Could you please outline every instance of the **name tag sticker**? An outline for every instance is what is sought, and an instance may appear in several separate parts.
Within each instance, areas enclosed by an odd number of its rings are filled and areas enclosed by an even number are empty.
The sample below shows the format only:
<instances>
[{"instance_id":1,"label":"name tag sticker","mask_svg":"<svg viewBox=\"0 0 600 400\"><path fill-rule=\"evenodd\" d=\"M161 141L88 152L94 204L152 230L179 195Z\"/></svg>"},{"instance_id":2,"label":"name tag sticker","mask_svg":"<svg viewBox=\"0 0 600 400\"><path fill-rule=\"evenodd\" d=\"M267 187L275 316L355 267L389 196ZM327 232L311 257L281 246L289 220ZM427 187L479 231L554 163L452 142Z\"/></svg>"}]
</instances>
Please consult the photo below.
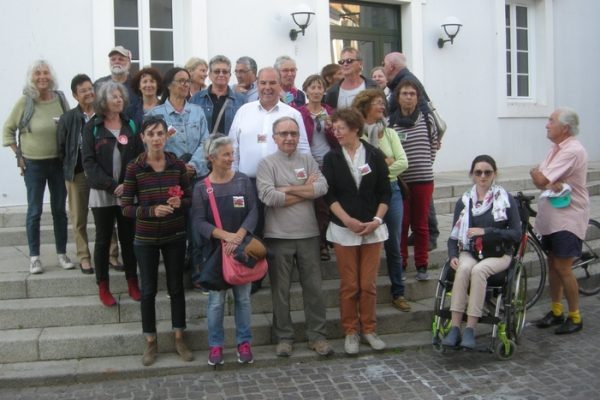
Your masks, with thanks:
<instances>
[{"instance_id":1,"label":"name tag sticker","mask_svg":"<svg viewBox=\"0 0 600 400\"><path fill-rule=\"evenodd\" d=\"M361 175L364 176L370 173L371 173L371 169L368 163L358 167L358 169Z\"/></svg>"},{"instance_id":2,"label":"name tag sticker","mask_svg":"<svg viewBox=\"0 0 600 400\"><path fill-rule=\"evenodd\" d=\"M296 177L299 180L303 180L307 179L307 174L305 168L294 169Z\"/></svg>"},{"instance_id":3,"label":"name tag sticker","mask_svg":"<svg viewBox=\"0 0 600 400\"><path fill-rule=\"evenodd\" d=\"M234 208L244 208L245 206L245 200L244 196L233 196L233 204Z\"/></svg>"},{"instance_id":4,"label":"name tag sticker","mask_svg":"<svg viewBox=\"0 0 600 400\"><path fill-rule=\"evenodd\" d=\"M265 134L257 134L257 143L261 144L262 143L267 143L267 135Z\"/></svg>"}]
</instances>

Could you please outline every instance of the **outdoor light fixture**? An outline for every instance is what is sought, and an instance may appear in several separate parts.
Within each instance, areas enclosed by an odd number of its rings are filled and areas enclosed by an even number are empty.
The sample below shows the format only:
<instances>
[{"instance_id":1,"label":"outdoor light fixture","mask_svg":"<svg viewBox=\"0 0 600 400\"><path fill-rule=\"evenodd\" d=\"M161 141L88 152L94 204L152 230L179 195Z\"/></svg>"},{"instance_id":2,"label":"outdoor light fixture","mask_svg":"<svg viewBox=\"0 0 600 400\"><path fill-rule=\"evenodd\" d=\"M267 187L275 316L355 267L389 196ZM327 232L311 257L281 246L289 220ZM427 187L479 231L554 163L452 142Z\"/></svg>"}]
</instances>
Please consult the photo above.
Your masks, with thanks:
<instances>
[{"instance_id":1,"label":"outdoor light fixture","mask_svg":"<svg viewBox=\"0 0 600 400\"><path fill-rule=\"evenodd\" d=\"M439 38L437 43L439 48L443 48L445 42L450 42L452 45L454 39L457 35L462 25L460 21L455 17L451 16L446 18L444 22L441 26L444 30L445 33L449 39L444 40L443 38Z\"/></svg>"},{"instance_id":2,"label":"outdoor light fixture","mask_svg":"<svg viewBox=\"0 0 600 400\"><path fill-rule=\"evenodd\" d=\"M305 29L309 26L312 21L311 19L315 14L310 8L310 7L304 4L300 4L296 9L296 11L292 12L291 15L295 24L300 28L299 30L291 29L289 35L291 40L294 41L297 39L299 33L305 34Z\"/></svg>"}]
</instances>

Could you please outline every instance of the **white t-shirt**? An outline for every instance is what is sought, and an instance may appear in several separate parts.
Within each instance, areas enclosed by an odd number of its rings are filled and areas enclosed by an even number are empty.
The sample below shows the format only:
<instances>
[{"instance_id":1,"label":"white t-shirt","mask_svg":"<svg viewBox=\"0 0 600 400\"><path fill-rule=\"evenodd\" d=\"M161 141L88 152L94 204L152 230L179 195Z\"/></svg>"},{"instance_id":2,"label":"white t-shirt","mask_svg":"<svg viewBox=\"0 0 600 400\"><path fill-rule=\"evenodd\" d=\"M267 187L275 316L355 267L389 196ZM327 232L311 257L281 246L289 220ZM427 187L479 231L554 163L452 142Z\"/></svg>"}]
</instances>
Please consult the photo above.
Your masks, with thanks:
<instances>
[{"instance_id":1,"label":"white t-shirt","mask_svg":"<svg viewBox=\"0 0 600 400\"><path fill-rule=\"evenodd\" d=\"M366 86L364 80L356 89L346 90L340 87L338 98L337 107L342 108L350 107L354 99L361 91L365 90Z\"/></svg>"}]
</instances>

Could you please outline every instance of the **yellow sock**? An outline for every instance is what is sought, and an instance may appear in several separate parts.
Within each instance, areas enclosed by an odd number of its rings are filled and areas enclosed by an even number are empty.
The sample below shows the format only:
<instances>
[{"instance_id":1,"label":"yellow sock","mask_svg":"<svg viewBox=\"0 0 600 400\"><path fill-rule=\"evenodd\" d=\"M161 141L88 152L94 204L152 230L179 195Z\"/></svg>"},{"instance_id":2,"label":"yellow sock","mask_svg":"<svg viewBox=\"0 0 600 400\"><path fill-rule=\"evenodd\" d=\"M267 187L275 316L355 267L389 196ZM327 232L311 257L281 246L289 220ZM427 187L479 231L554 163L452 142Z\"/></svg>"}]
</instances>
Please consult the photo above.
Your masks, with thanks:
<instances>
[{"instance_id":1,"label":"yellow sock","mask_svg":"<svg viewBox=\"0 0 600 400\"><path fill-rule=\"evenodd\" d=\"M551 305L551 310L554 316L561 316L563 312L563 308L562 303L558 302L557 303L553 302Z\"/></svg>"},{"instance_id":2,"label":"yellow sock","mask_svg":"<svg viewBox=\"0 0 600 400\"><path fill-rule=\"evenodd\" d=\"M581 319L580 312L579 310L575 310L577 311L567 313L570 319L571 318L573 322L573 323L577 324L581 323Z\"/></svg>"}]
</instances>

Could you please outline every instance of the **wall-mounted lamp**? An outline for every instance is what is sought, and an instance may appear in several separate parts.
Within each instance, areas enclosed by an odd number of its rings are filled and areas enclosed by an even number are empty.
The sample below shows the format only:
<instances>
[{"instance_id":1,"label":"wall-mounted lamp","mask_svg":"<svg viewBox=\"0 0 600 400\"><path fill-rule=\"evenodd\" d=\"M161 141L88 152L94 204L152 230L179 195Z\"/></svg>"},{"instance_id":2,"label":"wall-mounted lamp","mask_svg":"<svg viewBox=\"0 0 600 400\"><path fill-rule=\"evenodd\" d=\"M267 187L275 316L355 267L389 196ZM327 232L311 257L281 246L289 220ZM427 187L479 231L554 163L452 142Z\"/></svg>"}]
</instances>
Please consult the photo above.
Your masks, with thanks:
<instances>
[{"instance_id":1,"label":"wall-mounted lamp","mask_svg":"<svg viewBox=\"0 0 600 400\"><path fill-rule=\"evenodd\" d=\"M444 40L443 38L439 38L437 43L439 48L443 48L445 42L449 42L453 45L453 40L458 34L462 24L456 17L451 16L446 18L444 22L441 26L444 30L445 34L447 35L448 39Z\"/></svg>"},{"instance_id":2,"label":"wall-mounted lamp","mask_svg":"<svg viewBox=\"0 0 600 400\"><path fill-rule=\"evenodd\" d=\"M296 11L292 12L291 15L295 24L300 28L299 30L291 29L289 35L291 40L294 41L297 39L299 33L305 34L305 29L309 26L312 21L312 18L315 14L308 5L300 4L296 9Z\"/></svg>"}]
</instances>

